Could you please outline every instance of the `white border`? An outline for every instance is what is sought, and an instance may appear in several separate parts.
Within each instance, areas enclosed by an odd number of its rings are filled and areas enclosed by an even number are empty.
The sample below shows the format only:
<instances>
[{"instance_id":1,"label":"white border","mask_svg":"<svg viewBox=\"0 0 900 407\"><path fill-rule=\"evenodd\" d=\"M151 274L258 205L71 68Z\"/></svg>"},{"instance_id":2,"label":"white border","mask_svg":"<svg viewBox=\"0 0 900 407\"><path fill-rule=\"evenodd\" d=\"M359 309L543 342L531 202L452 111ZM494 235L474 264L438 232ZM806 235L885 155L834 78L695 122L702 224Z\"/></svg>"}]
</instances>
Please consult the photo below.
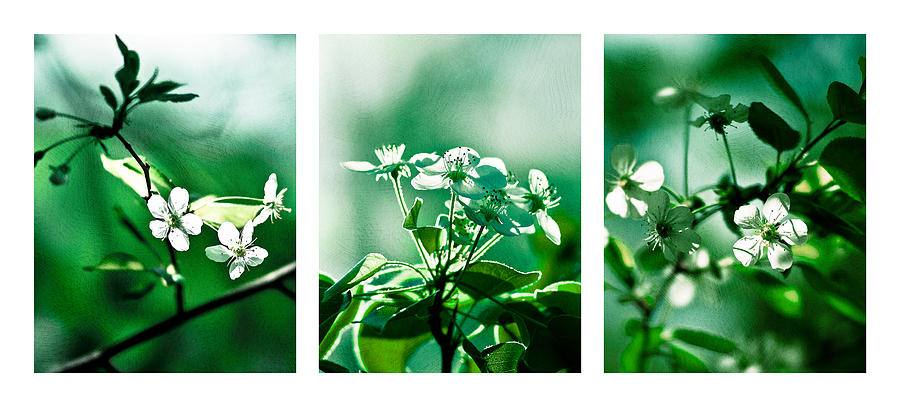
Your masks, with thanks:
<instances>
[{"instance_id":1,"label":"white border","mask_svg":"<svg viewBox=\"0 0 900 407\"><path fill-rule=\"evenodd\" d=\"M429 405L509 403L532 405L594 404L627 405L750 405L762 402L837 405L895 399L889 392L896 381L898 321L892 302L899 283L889 244L898 224L889 211L895 189L892 180L898 136L888 121L895 116L893 100L899 94L895 78L897 32L891 8L870 1L798 3L775 1L714 2L710 1L642 2L509 1L465 0L437 3L418 1L337 1L313 5L287 1L149 2L44 0L7 6L0 20L2 48L2 142L2 166L6 231L2 246L8 254L3 268L2 321L4 404L181 405L261 405L273 403L394 405L414 402ZM325 375L316 373L314 321L318 320L314 276L318 268L318 198L318 34L339 33L582 33L582 190L587 208L602 206L603 53L603 33L699 33L867 33L868 85L869 182L868 313L868 374L742 375L640 375L602 374L602 266L597 236L588 233L602 225L602 211L583 211L584 321L584 374L479 376L473 375ZM298 374L172 375L54 375L33 373L33 302L33 255L20 255L28 244L33 253L33 205L20 202L20 195L33 196L32 178L28 177L33 128L33 42L32 33L297 33L297 57L299 209L298 235Z\"/></svg>"}]
</instances>

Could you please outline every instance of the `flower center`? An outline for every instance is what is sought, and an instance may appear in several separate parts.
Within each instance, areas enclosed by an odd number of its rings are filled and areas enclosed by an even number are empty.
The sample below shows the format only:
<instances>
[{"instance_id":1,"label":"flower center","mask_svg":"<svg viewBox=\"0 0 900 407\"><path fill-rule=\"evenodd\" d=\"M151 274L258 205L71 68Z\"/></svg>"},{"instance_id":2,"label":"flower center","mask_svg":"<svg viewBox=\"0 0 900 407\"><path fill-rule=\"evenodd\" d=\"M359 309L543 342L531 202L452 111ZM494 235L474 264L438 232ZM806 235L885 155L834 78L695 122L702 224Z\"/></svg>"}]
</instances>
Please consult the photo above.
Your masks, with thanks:
<instances>
[{"instance_id":1,"label":"flower center","mask_svg":"<svg viewBox=\"0 0 900 407\"><path fill-rule=\"evenodd\" d=\"M166 220L167 225L171 228L179 228L181 225L181 220L178 216L171 212Z\"/></svg>"},{"instance_id":2,"label":"flower center","mask_svg":"<svg viewBox=\"0 0 900 407\"><path fill-rule=\"evenodd\" d=\"M765 225L762 230L760 234L763 239L767 241L777 241L780 237L780 236L776 229L774 225Z\"/></svg>"},{"instance_id":3,"label":"flower center","mask_svg":"<svg viewBox=\"0 0 900 407\"><path fill-rule=\"evenodd\" d=\"M489 221L495 218L497 218L505 212L509 199L504 189L493 189L487 191L487 195L482 200L480 207L480 212L485 215L486 219Z\"/></svg>"},{"instance_id":4,"label":"flower center","mask_svg":"<svg viewBox=\"0 0 900 407\"><path fill-rule=\"evenodd\" d=\"M714 113L709 115L707 120L710 127L717 133L721 134L725 134L725 127L732 121L727 118L721 113Z\"/></svg>"},{"instance_id":5,"label":"flower center","mask_svg":"<svg viewBox=\"0 0 900 407\"><path fill-rule=\"evenodd\" d=\"M668 238L672 231L672 226L667 223L662 222L657 224L655 228L656 232L660 238Z\"/></svg>"},{"instance_id":6,"label":"flower center","mask_svg":"<svg viewBox=\"0 0 900 407\"><path fill-rule=\"evenodd\" d=\"M242 246L237 246L237 247L233 249L233 251L236 257L241 258L245 256L247 252L246 253L246 249Z\"/></svg>"}]
</instances>

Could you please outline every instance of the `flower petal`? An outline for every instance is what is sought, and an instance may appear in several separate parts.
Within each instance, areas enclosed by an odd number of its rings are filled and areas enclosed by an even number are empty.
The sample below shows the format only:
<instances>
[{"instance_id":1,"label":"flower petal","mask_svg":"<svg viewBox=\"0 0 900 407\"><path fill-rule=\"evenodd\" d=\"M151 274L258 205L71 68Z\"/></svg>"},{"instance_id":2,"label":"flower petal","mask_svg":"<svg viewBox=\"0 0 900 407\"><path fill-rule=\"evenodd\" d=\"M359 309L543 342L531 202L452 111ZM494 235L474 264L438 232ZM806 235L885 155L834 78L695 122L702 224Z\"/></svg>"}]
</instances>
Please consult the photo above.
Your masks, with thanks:
<instances>
[{"instance_id":1,"label":"flower petal","mask_svg":"<svg viewBox=\"0 0 900 407\"><path fill-rule=\"evenodd\" d=\"M669 223L675 231L679 231L687 229L692 226L693 219L693 215L690 209L684 206L678 206L669 210L666 214L665 222Z\"/></svg>"},{"instance_id":2,"label":"flower petal","mask_svg":"<svg viewBox=\"0 0 900 407\"><path fill-rule=\"evenodd\" d=\"M249 266L257 266L262 263L264 259L268 256L268 252L264 248L257 246L253 246L247 250L247 254L245 256L246 261Z\"/></svg>"},{"instance_id":3,"label":"flower petal","mask_svg":"<svg viewBox=\"0 0 900 407\"><path fill-rule=\"evenodd\" d=\"M744 229L756 229L761 227L765 222L764 218L761 215L757 206L749 204L740 207L734 214L734 223Z\"/></svg>"},{"instance_id":4,"label":"flower petal","mask_svg":"<svg viewBox=\"0 0 900 407\"><path fill-rule=\"evenodd\" d=\"M442 175L430 175L423 171L411 180L411 183L414 188L418 190L430 190L446 188L449 184L449 180Z\"/></svg>"},{"instance_id":5,"label":"flower petal","mask_svg":"<svg viewBox=\"0 0 900 407\"><path fill-rule=\"evenodd\" d=\"M232 222L223 222L218 230L218 237L220 242L227 247L232 248L236 247L239 243L240 235L237 229Z\"/></svg>"},{"instance_id":6,"label":"flower petal","mask_svg":"<svg viewBox=\"0 0 900 407\"><path fill-rule=\"evenodd\" d=\"M765 203L763 209L763 213L767 221L772 224L778 224L783 218L787 216L790 205L789 197L783 193L775 193L768 198Z\"/></svg>"},{"instance_id":7,"label":"flower petal","mask_svg":"<svg viewBox=\"0 0 900 407\"><path fill-rule=\"evenodd\" d=\"M187 213L181 217L181 222L184 229L189 235L196 235L200 234L203 223L202 219L197 215L193 213Z\"/></svg>"},{"instance_id":8,"label":"flower petal","mask_svg":"<svg viewBox=\"0 0 900 407\"><path fill-rule=\"evenodd\" d=\"M648 217L653 221L660 221L664 220L669 209L670 199L668 193L660 190L649 195L647 202L648 207L647 212Z\"/></svg>"},{"instance_id":9,"label":"flower petal","mask_svg":"<svg viewBox=\"0 0 900 407\"><path fill-rule=\"evenodd\" d=\"M540 225L548 239L553 243L559 246L561 241L560 230L558 224L548 215L546 211L539 211L536 216Z\"/></svg>"},{"instance_id":10,"label":"flower petal","mask_svg":"<svg viewBox=\"0 0 900 407\"><path fill-rule=\"evenodd\" d=\"M492 166L482 165L475 169L475 175L473 178L476 183L488 189L501 189L506 187L507 185L506 175L498 169Z\"/></svg>"},{"instance_id":11,"label":"flower petal","mask_svg":"<svg viewBox=\"0 0 900 407\"><path fill-rule=\"evenodd\" d=\"M478 165L480 161L480 156L474 149L467 147L457 147L445 152L443 156L445 163L449 168L451 163L460 168L474 167Z\"/></svg>"},{"instance_id":12,"label":"flower petal","mask_svg":"<svg viewBox=\"0 0 900 407\"><path fill-rule=\"evenodd\" d=\"M529 172L529 187L531 192L536 195L539 195L549 187L549 183L546 176L542 171L535 169L531 169Z\"/></svg>"},{"instance_id":13,"label":"flower petal","mask_svg":"<svg viewBox=\"0 0 900 407\"><path fill-rule=\"evenodd\" d=\"M793 260L792 252L789 247L779 242L774 242L769 247L767 254L771 265L773 269L785 270L791 267Z\"/></svg>"},{"instance_id":14,"label":"flower petal","mask_svg":"<svg viewBox=\"0 0 900 407\"><path fill-rule=\"evenodd\" d=\"M245 269L245 265L240 262L236 261L231 263L229 267L229 275L232 280L234 280L240 277L244 273Z\"/></svg>"},{"instance_id":15,"label":"flower petal","mask_svg":"<svg viewBox=\"0 0 900 407\"><path fill-rule=\"evenodd\" d=\"M633 181L638 183L641 189L650 192L659 190L664 181L664 173L662 165L655 161L648 161L641 165L637 169L629 178Z\"/></svg>"},{"instance_id":16,"label":"flower petal","mask_svg":"<svg viewBox=\"0 0 900 407\"><path fill-rule=\"evenodd\" d=\"M761 249L762 239L759 235L744 236L733 245L733 252L735 256L745 267L749 267L756 263L761 258Z\"/></svg>"},{"instance_id":17,"label":"flower petal","mask_svg":"<svg viewBox=\"0 0 900 407\"><path fill-rule=\"evenodd\" d=\"M608 193L605 200L610 212L623 218L628 216L629 202L624 190L617 185L613 190Z\"/></svg>"},{"instance_id":18,"label":"flower petal","mask_svg":"<svg viewBox=\"0 0 900 407\"><path fill-rule=\"evenodd\" d=\"M189 197L188 191L186 189L179 187L175 187L171 192L169 196L169 203L176 214L180 215L186 212L188 207Z\"/></svg>"},{"instance_id":19,"label":"flower petal","mask_svg":"<svg viewBox=\"0 0 900 407\"><path fill-rule=\"evenodd\" d=\"M627 217L635 219L639 219L644 217L648 210L648 205L647 203L649 199L650 193L638 188L630 190L626 193L628 197L628 206Z\"/></svg>"},{"instance_id":20,"label":"flower petal","mask_svg":"<svg viewBox=\"0 0 900 407\"><path fill-rule=\"evenodd\" d=\"M230 249L222 245L216 245L214 246L210 246L205 249L206 256L211 260L217 262L225 262L234 255L233 254Z\"/></svg>"},{"instance_id":21,"label":"flower petal","mask_svg":"<svg viewBox=\"0 0 900 407\"><path fill-rule=\"evenodd\" d=\"M168 205L164 199L158 194L153 194L148 201L147 205L150 212L153 217L159 219L165 220L169 213Z\"/></svg>"},{"instance_id":22,"label":"flower petal","mask_svg":"<svg viewBox=\"0 0 900 407\"><path fill-rule=\"evenodd\" d=\"M667 294L667 298L670 304L675 307L683 307L689 304L693 299L696 291L694 282L689 278L682 274L677 274L669 288Z\"/></svg>"},{"instance_id":23,"label":"flower petal","mask_svg":"<svg viewBox=\"0 0 900 407\"><path fill-rule=\"evenodd\" d=\"M436 154L432 153L419 153L412 156L409 161L412 164L417 167L426 167L432 165L436 163L440 160L440 156Z\"/></svg>"},{"instance_id":24,"label":"flower petal","mask_svg":"<svg viewBox=\"0 0 900 407\"><path fill-rule=\"evenodd\" d=\"M346 169L351 170L349 171L368 173L378 168L375 165L369 162L363 161L347 161L339 164Z\"/></svg>"},{"instance_id":25,"label":"flower petal","mask_svg":"<svg viewBox=\"0 0 900 407\"><path fill-rule=\"evenodd\" d=\"M665 239L664 242L668 242L676 249L681 252L689 254L691 253L699 247L701 239L698 233L691 229L686 229L681 232L672 234L669 238Z\"/></svg>"},{"instance_id":26,"label":"flower petal","mask_svg":"<svg viewBox=\"0 0 900 407\"><path fill-rule=\"evenodd\" d=\"M742 123L747 121L749 116L749 109L746 105L742 104L738 104L732 111L732 115L731 119L736 122L740 122Z\"/></svg>"},{"instance_id":27,"label":"flower petal","mask_svg":"<svg viewBox=\"0 0 900 407\"><path fill-rule=\"evenodd\" d=\"M270 207L265 207L259 211L261 212L252 220L253 225L258 225L264 222L269 218L273 211Z\"/></svg>"},{"instance_id":28,"label":"flower petal","mask_svg":"<svg viewBox=\"0 0 900 407\"><path fill-rule=\"evenodd\" d=\"M491 228L498 233L507 236L516 236L520 234L519 229L515 225L510 222L502 222L498 219L492 219L489 223Z\"/></svg>"},{"instance_id":29,"label":"flower petal","mask_svg":"<svg viewBox=\"0 0 900 407\"><path fill-rule=\"evenodd\" d=\"M271 173L267 181L264 186L264 202L274 202L275 200L277 188L277 177L275 173Z\"/></svg>"},{"instance_id":30,"label":"flower petal","mask_svg":"<svg viewBox=\"0 0 900 407\"><path fill-rule=\"evenodd\" d=\"M253 240L254 226L252 222L248 222L244 227L241 233L241 245L245 247L249 246Z\"/></svg>"},{"instance_id":31,"label":"flower petal","mask_svg":"<svg viewBox=\"0 0 900 407\"><path fill-rule=\"evenodd\" d=\"M166 237L168 232L168 224L161 220L157 220L155 219L150 222L149 226L152 234L155 238L162 239Z\"/></svg>"},{"instance_id":32,"label":"flower petal","mask_svg":"<svg viewBox=\"0 0 900 407\"><path fill-rule=\"evenodd\" d=\"M789 218L776 229L782 239L791 245L800 245L805 243L808 239L808 232L807 225L802 220L795 218Z\"/></svg>"},{"instance_id":33,"label":"flower petal","mask_svg":"<svg viewBox=\"0 0 900 407\"><path fill-rule=\"evenodd\" d=\"M178 251L187 251L189 248L189 243L188 236L185 232L178 228L169 228L168 239L173 248Z\"/></svg>"},{"instance_id":34,"label":"flower petal","mask_svg":"<svg viewBox=\"0 0 900 407\"><path fill-rule=\"evenodd\" d=\"M454 182L450 184L451 189L457 194L463 197L478 200L482 198L486 195L485 188L475 183L473 180L467 179L459 182Z\"/></svg>"},{"instance_id":35,"label":"flower petal","mask_svg":"<svg viewBox=\"0 0 900 407\"><path fill-rule=\"evenodd\" d=\"M485 157L480 159L478 166L479 168L483 166L487 166L492 167L496 169L502 173L505 177L508 173L507 169L503 160L499 158L495 157Z\"/></svg>"},{"instance_id":36,"label":"flower petal","mask_svg":"<svg viewBox=\"0 0 900 407\"><path fill-rule=\"evenodd\" d=\"M518 227L525 227L534 224L534 217L531 213L524 209L516 205L512 204L508 204L506 208L505 215L504 217L513 223Z\"/></svg>"},{"instance_id":37,"label":"flower petal","mask_svg":"<svg viewBox=\"0 0 900 407\"><path fill-rule=\"evenodd\" d=\"M613 148L610 155L610 161L613 169L621 176L629 175L636 164L637 151L630 145L626 144L620 144Z\"/></svg>"}]
</instances>

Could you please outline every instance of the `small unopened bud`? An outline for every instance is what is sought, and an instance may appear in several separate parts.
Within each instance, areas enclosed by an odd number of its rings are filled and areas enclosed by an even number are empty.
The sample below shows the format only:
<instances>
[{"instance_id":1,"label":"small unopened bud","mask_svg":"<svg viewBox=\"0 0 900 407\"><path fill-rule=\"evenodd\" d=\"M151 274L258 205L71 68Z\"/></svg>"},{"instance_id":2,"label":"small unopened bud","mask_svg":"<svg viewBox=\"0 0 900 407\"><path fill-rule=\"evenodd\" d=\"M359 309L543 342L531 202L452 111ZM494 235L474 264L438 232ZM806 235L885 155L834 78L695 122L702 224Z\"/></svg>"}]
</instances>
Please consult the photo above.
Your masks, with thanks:
<instances>
[{"instance_id":1,"label":"small unopened bud","mask_svg":"<svg viewBox=\"0 0 900 407\"><path fill-rule=\"evenodd\" d=\"M56 117L56 112L53 110L45 108L40 108L36 110L35 115L36 118L41 121L44 121L52 119Z\"/></svg>"},{"instance_id":2,"label":"small unopened bud","mask_svg":"<svg viewBox=\"0 0 900 407\"><path fill-rule=\"evenodd\" d=\"M67 181L67 174L69 171L69 167L65 164L58 167L50 167L54 170L50 177L50 182L54 185L59 186L65 184Z\"/></svg>"},{"instance_id":3,"label":"small unopened bud","mask_svg":"<svg viewBox=\"0 0 900 407\"><path fill-rule=\"evenodd\" d=\"M46 153L46 150L39 150L41 151L36 151L34 154L34 160L35 166L37 165L38 161L42 159Z\"/></svg>"}]
</instances>

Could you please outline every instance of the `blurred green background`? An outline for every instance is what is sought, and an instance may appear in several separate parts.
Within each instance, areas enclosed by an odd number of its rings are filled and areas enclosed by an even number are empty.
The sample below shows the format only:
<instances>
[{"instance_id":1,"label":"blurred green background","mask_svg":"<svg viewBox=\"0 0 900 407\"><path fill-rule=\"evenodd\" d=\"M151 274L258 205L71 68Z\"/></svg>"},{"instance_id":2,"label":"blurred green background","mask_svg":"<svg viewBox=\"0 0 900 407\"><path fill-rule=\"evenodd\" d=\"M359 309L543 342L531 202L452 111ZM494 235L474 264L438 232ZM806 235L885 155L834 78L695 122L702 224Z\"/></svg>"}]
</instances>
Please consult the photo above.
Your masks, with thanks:
<instances>
[{"instance_id":1,"label":"blurred green background","mask_svg":"<svg viewBox=\"0 0 900 407\"><path fill-rule=\"evenodd\" d=\"M122 36L123 41L141 56L140 81L147 80L156 66L160 68L159 79L187 83L180 91L200 94L190 103L150 103L133 111L123 133L137 151L191 194L192 201L205 194L263 197L263 185L272 171L278 175L279 188L289 187L284 204L295 210L273 225L268 222L255 228L256 244L267 249L270 257L235 281L229 279L226 266L206 259L203 248L219 243L214 230L205 226L201 234L190 238L191 250L177 256L185 284L186 309L219 296L295 259L296 178L295 173L295 37L291 35L235 36ZM62 362L124 338L175 313L173 288L158 285L146 296L137 300L122 299L122 291L134 281L125 273L84 272L81 267L94 265L111 252L129 252L148 264L156 264L156 257L121 225L113 208L117 206L135 223L163 259L168 259L165 244L153 239L147 225L152 218L143 199L101 167L99 146L89 147L72 161L68 184L51 186L49 165L59 165L79 144L74 142L50 151L34 170L34 280L35 284L34 367L36 372L51 370ZM122 371L227 372L295 372L295 303L277 291L269 290L202 316L162 336L113 357L112 364ZM109 124L112 114L98 91L98 84L110 86L121 100L113 74L123 65L113 34L94 36L34 36L34 104ZM34 121L35 150L78 132L70 120ZM131 157L114 138L106 143L113 158Z\"/></svg>"},{"instance_id":2,"label":"blurred green background","mask_svg":"<svg viewBox=\"0 0 900 407\"><path fill-rule=\"evenodd\" d=\"M550 212L562 230L562 246L555 246L539 231L534 235L503 239L485 258L505 262L520 270L543 270L540 287L559 280L580 280L580 37L576 35L409 35L401 36L320 36L320 271L338 279L367 253L380 252L390 259L416 262L417 256L406 232L401 228L402 220L390 183L341 168L340 161L361 160L379 163L372 150L384 144L406 144L405 159L418 152L443 152L458 145L472 147L483 157L499 157L526 185L529 169L542 169L551 183L556 184L562 197L561 205ZM417 196L425 199L419 218L433 224L438 214L446 212L447 191L415 191L406 178L402 183L409 206ZM333 359L345 366L354 366L354 359Z\"/></svg>"},{"instance_id":3,"label":"blurred green background","mask_svg":"<svg viewBox=\"0 0 900 407\"><path fill-rule=\"evenodd\" d=\"M653 103L654 93L667 86L690 87L710 97L730 93L732 104L762 102L783 118L795 129L805 133L804 117L767 82L757 56L767 56L798 93L812 120L813 137L833 118L825 97L831 81L840 81L857 90L861 82L858 58L866 55L865 35L606 35L604 55L604 126L605 172L614 174L608 160L610 151L616 144L631 143L638 152L638 165L651 159L663 164L666 184L681 194L683 190L683 109L667 110ZM681 286L683 295L692 290L692 301L678 308L666 303L656 318L669 326L702 329L733 340L750 355L751 370L774 371L865 371L865 327L834 312L795 269L785 282L798 290L797 312L789 315L766 300L754 283L744 276L728 272L722 281L705 278ZM824 256L817 260L820 267L852 295L853 301L865 308L865 254L840 239L824 241L812 233L809 243ZM775 164L776 150L762 143L745 123L727 129L740 186L765 182L765 169ZM690 190L713 184L729 172L725 149L713 132L692 127L690 142ZM616 293L607 290L604 303L605 371L620 371L620 356L628 341L623 325L627 319L640 317L634 305L618 303ZM737 237L725 227L721 213L715 215L697 229L713 261L732 257L732 245ZM635 253L645 243L646 223L617 217L605 209L605 225L610 235L621 240ZM829 140L839 137L865 137L865 125L848 124L838 129L810 152L816 158ZM710 352L701 354L712 370L734 371L733 361ZM699 195L708 203L715 201L715 194L711 191ZM692 119L706 112L695 104ZM606 267L606 281L618 281ZM788 158L785 154L781 159L783 168ZM659 283L661 276L650 276Z\"/></svg>"}]
</instances>

